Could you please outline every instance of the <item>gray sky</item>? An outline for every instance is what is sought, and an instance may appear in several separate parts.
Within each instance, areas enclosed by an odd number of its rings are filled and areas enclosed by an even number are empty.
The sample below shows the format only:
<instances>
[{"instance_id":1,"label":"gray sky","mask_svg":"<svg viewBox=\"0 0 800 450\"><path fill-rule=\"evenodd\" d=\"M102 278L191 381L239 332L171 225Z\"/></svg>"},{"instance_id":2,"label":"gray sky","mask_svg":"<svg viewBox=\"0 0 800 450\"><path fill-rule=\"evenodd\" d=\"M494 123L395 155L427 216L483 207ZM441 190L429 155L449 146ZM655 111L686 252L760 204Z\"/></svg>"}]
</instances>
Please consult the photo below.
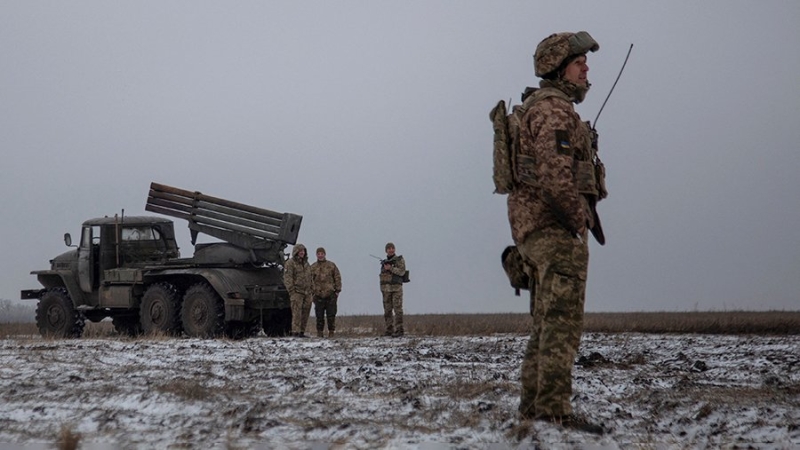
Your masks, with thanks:
<instances>
[{"instance_id":1,"label":"gray sky","mask_svg":"<svg viewBox=\"0 0 800 450\"><path fill-rule=\"evenodd\" d=\"M39 286L29 271L49 267L48 260L65 250L62 233L77 234L84 219L118 213L142 216L150 181L304 216L300 241L312 249L322 244L344 275L340 314L376 314L382 311L377 277L378 265L368 254L382 255L384 243L393 241L411 269L412 282L405 287L405 312L527 312L527 298L514 296L498 261L501 250L511 242L504 196L492 195L492 128L487 115L498 99L517 99L524 86L535 85L531 56L538 42L552 32L588 30L601 45L600 51L589 56L591 91L577 112L593 121L632 43L632 57L598 123L601 156L607 167L610 196L599 207L608 242L603 248L592 241L586 311L796 310L800 304L800 241L794 231L800 220L800 87L800 27L800 1L652 2L316 1L296 2L72 2L8 1L0 3L0 180L3 242L0 263L0 298L18 299L20 290ZM175 222L183 257L192 253L185 221Z\"/></svg>"}]
</instances>

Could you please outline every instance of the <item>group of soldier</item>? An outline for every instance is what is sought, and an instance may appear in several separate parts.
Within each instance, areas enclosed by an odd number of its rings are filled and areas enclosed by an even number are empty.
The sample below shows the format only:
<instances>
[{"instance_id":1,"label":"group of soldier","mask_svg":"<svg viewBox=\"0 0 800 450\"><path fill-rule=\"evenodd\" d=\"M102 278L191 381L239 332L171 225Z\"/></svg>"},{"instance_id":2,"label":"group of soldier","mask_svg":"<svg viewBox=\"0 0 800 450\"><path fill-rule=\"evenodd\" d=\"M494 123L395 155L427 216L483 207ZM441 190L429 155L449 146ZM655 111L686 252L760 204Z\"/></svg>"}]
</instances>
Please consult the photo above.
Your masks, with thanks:
<instances>
[{"instance_id":1,"label":"group of soldier","mask_svg":"<svg viewBox=\"0 0 800 450\"><path fill-rule=\"evenodd\" d=\"M284 284L289 294L292 313L291 337L305 337L312 304L315 310L317 337L325 337L326 320L329 339L335 336L338 297L342 289L341 273L335 263L327 259L324 247L316 248L316 262L309 264L306 246L298 243L293 247L291 256L284 265ZM386 259L381 260L380 287L383 298L385 329L384 335L397 337L404 335L403 316L403 277L406 272L404 258L397 254L394 244L390 242L385 245Z\"/></svg>"}]
</instances>

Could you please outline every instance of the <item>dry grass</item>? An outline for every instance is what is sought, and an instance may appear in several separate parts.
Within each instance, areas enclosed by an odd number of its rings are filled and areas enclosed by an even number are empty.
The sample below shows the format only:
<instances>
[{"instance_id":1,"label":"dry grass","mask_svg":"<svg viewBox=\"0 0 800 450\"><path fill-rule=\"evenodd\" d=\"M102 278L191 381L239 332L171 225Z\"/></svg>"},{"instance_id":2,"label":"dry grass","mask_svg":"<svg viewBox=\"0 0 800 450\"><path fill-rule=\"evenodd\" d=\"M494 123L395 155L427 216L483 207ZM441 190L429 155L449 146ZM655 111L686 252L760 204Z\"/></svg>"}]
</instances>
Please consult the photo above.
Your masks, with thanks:
<instances>
[{"instance_id":1,"label":"dry grass","mask_svg":"<svg viewBox=\"0 0 800 450\"><path fill-rule=\"evenodd\" d=\"M73 433L69 426L63 425L60 430L57 440L57 448L60 450L76 450L79 446L80 441L82 437L80 433Z\"/></svg>"},{"instance_id":2,"label":"dry grass","mask_svg":"<svg viewBox=\"0 0 800 450\"><path fill-rule=\"evenodd\" d=\"M728 334L766 334L783 335L800 333L800 311L725 311L721 312L672 312L632 313L592 313L586 315L584 330L593 332L624 332L669 333Z\"/></svg>"},{"instance_id":3,"label":"dry grass","mask_svg":"<svg viewBox=\"0 0 800 450\"><path fill-rule=\"evenodd\" d=\"M800 311L728 311L724 312L648 312L626 313L586 313L584 323L584 331L616 333L625 332L658 333L735 334L766 334L783 335L800 333ZM406 315L404 321L406 333L413 335L433 336L510 334L526 334L530 333L531 319L529 314L448 314ZM379 334L384 328L382 316L337 316L337 335Z\"/></svg>"},{"instance_id":4,"label":"dry grass","mask_svg":"<svg viewBox=\"0 0 800 450\"><path fill-rule=\"evenodd\" d=\"M158 391L175 395L185 400L206 400L210 398L212 394L211 390L200 382L199 381L186 379L184 380L174 379L176 380L170 380L154 388Z\"/></svg>"},{"instance_id":5,"label":"dry grass","mask_svg":"<svg viewBox=\"0 0 800 450\"><path fill-rule=\"evenodd\" d=\"M623 313L589 313L585 314L584 331L616 333L623 332L709 334L754 334L777 335L800 334L800 311L726 311L722 312L645 312ZM531 321L530 315L522 313L502 313L498 314L430 314L405 316L405 330L408 335L427 336L488 335L495 334L529 334ZM374 315L337 316L337 337L373 336L382 334L384 327L383 317ZM27 336L39 338L35 323L0 323L0 338L11 336L18 338ZM100 338L117 336L110 322L104 321L99 323L87 323L83 334L84 338ZM163 335L151 335L138 338L162 340L170 337ZM314 320L312 315L308 331L313 332Z\"/></svg>"}]
</instances>

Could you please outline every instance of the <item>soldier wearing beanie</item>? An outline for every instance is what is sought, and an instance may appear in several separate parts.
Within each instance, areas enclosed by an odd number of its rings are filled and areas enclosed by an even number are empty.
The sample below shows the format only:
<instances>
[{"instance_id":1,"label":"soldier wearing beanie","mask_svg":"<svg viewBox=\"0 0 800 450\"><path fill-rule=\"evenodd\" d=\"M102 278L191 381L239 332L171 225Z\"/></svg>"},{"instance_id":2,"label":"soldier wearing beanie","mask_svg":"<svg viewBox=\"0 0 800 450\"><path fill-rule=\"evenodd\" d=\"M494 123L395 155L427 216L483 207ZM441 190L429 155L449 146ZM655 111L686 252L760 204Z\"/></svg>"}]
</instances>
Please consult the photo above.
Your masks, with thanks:
<instances>
[{"instance_id":1,"label":"soldier wearing beanie","mask_svg":"<svg viewBox=\"0 0 800 450\"><path fill-rule=\"evenodd\" d=\"M572 368L578 349L582 328L589 253L587 230L591 229L602 245L604 240L595 208L596 202L605 197L604 170L597 159L592 131L576 112L573 105L582 102L590 87L586 53L599 50L597 42L585 31L552 34L538 44L534 57L535 75L542 78L538 88L528 88L523 96L523 107L527 108L521 120L516 175L517 183L508 197L508 215L513 239L531 276L531 296L532 330L521 368L522 393L519 410L523 418L550 421L602 434L602 428L574 415L570 401L572 394Z\"/></svg>"},{"instance_id":2,"label":"soldier wearing beanie","mask_svg":"<svg viewBox=\"0 0 800 450\"><path fill-rule=\"evenodd\" d=\"M311 274L313 298L315 309L317 337L324 337L324 329L327 318L328 337L333 337L335 333L335 319L337 312L338 297L342 288L340 271L335 263L326 259L326 250L322 247L318 247L316 251L317 261L311 265Z\"/></svg>"},{"instance_id":3,"label":"soldier wearing beanie","mask_svg":"<svg viewBox=\"0 0 800 450\"><path fill-rule=\"evenodd\" d=\"M403 314L403 282L406 271L406 266L403 256L394 254L396 250L393 243L390 242L385 245L386 257L382 262L381 269L379 276L380 286L383 300L385 327L385 336L391 336L398 337L404 335Z\"/></svg>"}]
</instances>

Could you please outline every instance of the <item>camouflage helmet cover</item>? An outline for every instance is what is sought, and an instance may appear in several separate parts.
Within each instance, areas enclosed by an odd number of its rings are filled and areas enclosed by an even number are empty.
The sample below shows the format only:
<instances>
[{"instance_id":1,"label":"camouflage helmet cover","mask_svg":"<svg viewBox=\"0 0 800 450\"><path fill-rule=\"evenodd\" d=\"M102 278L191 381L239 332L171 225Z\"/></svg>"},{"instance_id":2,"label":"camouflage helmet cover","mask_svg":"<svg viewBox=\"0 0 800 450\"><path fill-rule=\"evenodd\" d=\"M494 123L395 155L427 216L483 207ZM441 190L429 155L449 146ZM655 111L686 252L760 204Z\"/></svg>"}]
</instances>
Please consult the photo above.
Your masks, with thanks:
<instances>
[{"instance_id":1,"label":"camouflage helmet cover","mask_svg":"<svg viewBox=\"0 0 800 450\"><path fill-rule=\"evenodd\" d=\"M537 47L534 56L534 60L535 76L541 77L555 70L561 65L563 61L569 57L599 50L599 45L591 36L587 31L580 31L576 33L569 32L555 33L542 40Z\"/></svg>"}]
</instances>

